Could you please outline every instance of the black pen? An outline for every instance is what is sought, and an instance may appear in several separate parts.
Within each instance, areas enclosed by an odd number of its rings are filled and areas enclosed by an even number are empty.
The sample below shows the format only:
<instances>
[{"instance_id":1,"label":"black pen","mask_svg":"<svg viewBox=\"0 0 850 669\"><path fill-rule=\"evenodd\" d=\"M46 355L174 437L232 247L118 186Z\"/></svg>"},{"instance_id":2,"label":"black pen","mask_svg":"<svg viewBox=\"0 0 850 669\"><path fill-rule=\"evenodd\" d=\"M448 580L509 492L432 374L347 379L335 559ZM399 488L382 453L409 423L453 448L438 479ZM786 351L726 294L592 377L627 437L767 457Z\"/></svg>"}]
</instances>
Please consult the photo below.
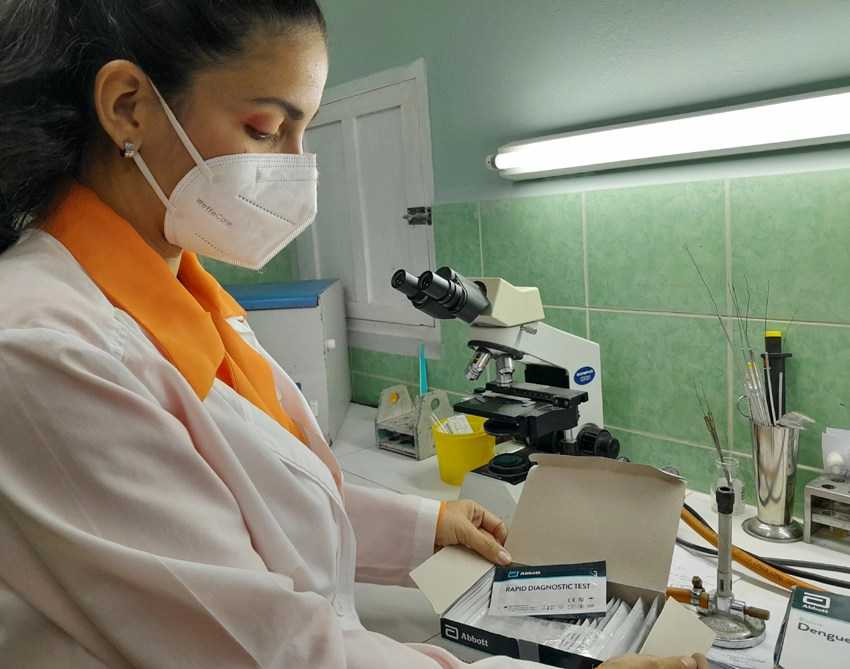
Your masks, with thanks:
<instances>
[{"instance_id":1,"label":"black pen","mask_svg":"<svg viewBox=\"0 0 850 669\"><path fill-rule=\"evenodd\" d=\"M765 348L766 354L762 355L765 368L765 387L770 389L771 397L771 406L776 413L775 420L777 420L786 413L786 399L785 386L786 382L785 365L786 358L790 358L793 354L782 352L782 333L778 331L767 331L765 335Z\"/></svg>"}]
</instances>

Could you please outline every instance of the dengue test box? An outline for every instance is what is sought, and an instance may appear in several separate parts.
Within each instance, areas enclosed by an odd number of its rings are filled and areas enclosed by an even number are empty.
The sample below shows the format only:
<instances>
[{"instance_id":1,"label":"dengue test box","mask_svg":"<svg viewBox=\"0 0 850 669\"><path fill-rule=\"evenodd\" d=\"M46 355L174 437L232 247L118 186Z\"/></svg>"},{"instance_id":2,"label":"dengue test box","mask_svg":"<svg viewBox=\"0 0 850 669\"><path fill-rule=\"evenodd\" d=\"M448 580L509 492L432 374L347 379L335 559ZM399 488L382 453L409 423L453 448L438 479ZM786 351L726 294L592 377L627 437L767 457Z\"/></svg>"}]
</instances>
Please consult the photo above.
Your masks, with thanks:
<instances>
[{"instance_id":1,"label":"dengue test box","mask_svg":"<svg viewBox=\"0 0 850 669\"><path fill-rule=\"evenodd\" d=\"M535 565L578 565L605 561L608 598L619 598L633 607L646 602L658 613L641 642L640 653L651 655L688 655L708 652L715 638L714 633L696 617L695 613L665 596L686 486L685 480L649 466L590 457L537 454L531 457L539 464L530 471L522 493L506 545L515 562L509 568L517 572ZM441 617L441 638L476 650L572 669L592 669L602 664L602 659L521 638L484 629L483 613L476 602L486 602L494 583L495 567L467 548L451 547L442 549L412 573L412 577Z\"/></svg>"},{"instance_id":2,"label":"dengue test box","mask_svg":"<svg viewBox=\"0 0 850 669\"><path fill-rule=\"evenodd\" d=\"M779 636L775 654L776 667L783 669L821 669L850 667L850 596L836 594L799 587L795 587L791 596Z\"/></svg>"}]
</instances>

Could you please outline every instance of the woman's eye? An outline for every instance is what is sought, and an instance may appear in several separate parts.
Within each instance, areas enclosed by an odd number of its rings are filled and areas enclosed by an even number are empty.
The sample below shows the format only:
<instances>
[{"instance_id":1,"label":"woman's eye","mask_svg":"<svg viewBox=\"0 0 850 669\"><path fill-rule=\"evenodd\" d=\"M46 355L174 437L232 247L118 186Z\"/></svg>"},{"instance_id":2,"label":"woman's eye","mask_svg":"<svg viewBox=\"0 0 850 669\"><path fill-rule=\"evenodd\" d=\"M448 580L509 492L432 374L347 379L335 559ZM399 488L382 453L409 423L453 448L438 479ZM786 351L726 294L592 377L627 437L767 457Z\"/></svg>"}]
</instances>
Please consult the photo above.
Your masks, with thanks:
<instances>
[{"instance_id":1,"label":"woman's eye","mask_svg":"<svg viewBox=\"0 0 850 669\"><path fill-rule=\"evenodd\" d=\"M257 141L272 142L276 141L277 137L277 134L266 133L262 132L251 126L246 126L246 130L249 135L250 136Z\"/></svg>"}]
</instances>

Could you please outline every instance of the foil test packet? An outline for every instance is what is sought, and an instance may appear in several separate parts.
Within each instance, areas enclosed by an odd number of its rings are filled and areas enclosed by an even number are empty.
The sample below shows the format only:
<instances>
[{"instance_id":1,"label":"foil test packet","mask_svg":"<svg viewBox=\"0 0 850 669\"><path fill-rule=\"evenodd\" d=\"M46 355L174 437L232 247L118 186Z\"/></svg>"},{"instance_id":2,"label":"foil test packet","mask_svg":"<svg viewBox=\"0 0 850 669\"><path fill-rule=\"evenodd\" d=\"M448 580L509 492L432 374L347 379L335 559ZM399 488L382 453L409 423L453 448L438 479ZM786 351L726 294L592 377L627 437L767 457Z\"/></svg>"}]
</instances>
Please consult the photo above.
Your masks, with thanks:
<instances>
[{"instance_id":1,"label":"foil test packet","mask_svg":"<svg viewBox=\"0 0 850 669\"><path fill-rule=\"evenodd\" d=\"M504 616L536 616L578 618L591 618L605 615L607 603L606 563L602 561L578 564L523 567L498 567L495 571L489 610L491 615Z\"/></svg>"}]
</instances>

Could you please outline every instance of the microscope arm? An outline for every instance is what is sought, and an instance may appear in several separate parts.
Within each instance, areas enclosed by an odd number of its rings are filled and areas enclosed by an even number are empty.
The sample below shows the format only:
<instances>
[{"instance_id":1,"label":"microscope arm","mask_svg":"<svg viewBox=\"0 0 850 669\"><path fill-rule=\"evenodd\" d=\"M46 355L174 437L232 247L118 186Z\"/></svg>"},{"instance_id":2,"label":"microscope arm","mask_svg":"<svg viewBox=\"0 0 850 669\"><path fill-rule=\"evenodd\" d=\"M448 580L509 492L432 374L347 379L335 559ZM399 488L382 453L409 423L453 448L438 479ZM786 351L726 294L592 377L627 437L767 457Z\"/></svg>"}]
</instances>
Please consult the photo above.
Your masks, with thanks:
<instances>
[{"instance_id":1,"label":"microscope arm","mask_svg":"<svg viewBox=\"0 0 850 669\"><path fill-rule=\"evenodd\" d=\"M559 330L543 323L531 323L514 327L488 327L474 325L470 327L469 339L482 345L496 355L501 348L513 349L523 352L522 362L548 365L568 370L571 388L588 391L589 401L581 406L579 427L590 422L604 428L601 391L600 350L597 343ZM495 345L491 349L486 344Z\"/></svg>"}]
</instances>

